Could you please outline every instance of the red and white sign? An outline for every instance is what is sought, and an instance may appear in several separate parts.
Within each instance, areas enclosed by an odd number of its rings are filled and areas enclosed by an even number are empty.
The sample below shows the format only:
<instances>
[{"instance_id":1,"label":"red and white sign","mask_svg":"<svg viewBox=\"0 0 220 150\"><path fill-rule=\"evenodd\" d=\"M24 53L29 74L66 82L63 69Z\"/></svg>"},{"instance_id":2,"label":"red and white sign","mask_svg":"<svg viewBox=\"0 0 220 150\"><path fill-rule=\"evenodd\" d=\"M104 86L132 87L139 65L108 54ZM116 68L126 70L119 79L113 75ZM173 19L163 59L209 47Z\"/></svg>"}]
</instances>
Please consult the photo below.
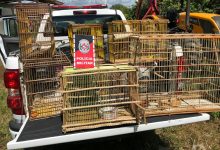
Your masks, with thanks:
<instances>
[{"instance_id":1,"label":"red and white sign","mask_svg":"<svg viewBox=\"0 0 220 150\"><path fill-rule=\"evenodd\" d=\"M94 42L94 38L93 36L81 35L75 35L74 47L74 68L94 68L95 66L95 51Z\"/></svg>"}]
</instances>

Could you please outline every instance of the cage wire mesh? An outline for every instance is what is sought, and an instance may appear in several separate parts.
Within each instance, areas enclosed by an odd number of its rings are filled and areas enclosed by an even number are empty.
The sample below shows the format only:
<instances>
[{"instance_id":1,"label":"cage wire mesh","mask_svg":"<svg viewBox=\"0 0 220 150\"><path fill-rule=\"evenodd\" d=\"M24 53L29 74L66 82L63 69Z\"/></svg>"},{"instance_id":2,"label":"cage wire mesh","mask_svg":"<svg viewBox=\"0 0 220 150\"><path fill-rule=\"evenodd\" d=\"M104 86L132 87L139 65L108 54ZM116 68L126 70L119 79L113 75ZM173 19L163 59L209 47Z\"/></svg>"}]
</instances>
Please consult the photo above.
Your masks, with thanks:
<instances>
[{"instance_id":1,"label":"cage wire mesh","mask_svg":"<svg viewBox=\"0 0 220 150\"><path fill-rule=\"evenodd\" d=\"M135 55L133 64L139 68L138 72L139 84L139 97L142 102L139 106L141 109L145 110L145 116L153 116L175 114L202 112L209 112L220 111L220 66L219 62L220 48L220 35L199 35L187 34L183 35L179 34L168 35L164 34L165 35L152 35L131 37L131 44L132 42L131 51L137 55Z\"/></svg>"},{"instance_id":2,"label":"cage wire mesh","mask_svg":"<svg viewBox=\"0 0 220 150\"><path fill-rule=\"evenodd\" d=\"M53 26L51 14L51 10L48 4L43 4L37 3L33 4L22 4L20 3L16 5L16 11L18 26L19 43L22 61L29 60L33 60L47 58L52 57L55 53L55 46L53 30Z\"/></svg>"},{"instance_id":3,"label":"cage wire mesh","mask_svg":"<svg viewBox=\"0 0 220 150\"><path fill-rule=\"evenodd\" d=\"M134 35L147 34L163 34L168 32L168 26L167 28L168 21L164 19L160 19L156 21L154 20L146 19L148 20L138 20L118 21L112 21L112 22L108 24L108 31L109 29L108 36L108 48L109 56L108 61L112 63L116 63L119 64L124 63L128 63L130 58L133 53L130 53L129 49L130 47L130 43L133 41L130 41L130 36Z\"/></svg>"},{"instance_id":4,"label":"cage wire mesh","mask_svg":"<svg viewBox=\"0 0 220 150\"><path fill-rule=\"evenodd\" d=\"M74 53L74 39L75 41L74 35L89 35L94 37L95 53L96 65L103 64L104 62L104 40L103 29L101 24L70 24L68 28L68 33L70 45L70 50L73 55Z\"/></svg>"},{"instance_id":5,"label":"cage wire mesh","mask_svg":"<svg viewBox=\"0 0 220 150\"><path fill-rule=\"evenodd\" d=\"M133 66L119 65L110 66L108 65L102 65L97 68L91 69L79 69L67 68L61 73L62 81L63 94L64 98L63 119L63 131L66 132L104 127L111 126L127 124L133 124L137 122L136 115L136 107L133 105L139 101L134 101L133 97L137 96L137 77L136 70Z\"/></svg>"},{"instance_id":6,"label":"cage wire mesh","mask_svg":"<svg viewBox=\"0 0 220 150\"><path fill-rule=\"evenodd\" d=\"M58 53L60 54L56 54L53 58L46 60L36 62L36 61L25 63L23 65L24 82L26 86L27 100L29 113L30 115L30 119L34 120L53 116L60 114L63 104L63 98L60 92L58 91L60 87L60 82L58 74L63 70L63 66L69 66L70 64L69 60L67 58L63 53Z\"/></svg>"}]
</instances>

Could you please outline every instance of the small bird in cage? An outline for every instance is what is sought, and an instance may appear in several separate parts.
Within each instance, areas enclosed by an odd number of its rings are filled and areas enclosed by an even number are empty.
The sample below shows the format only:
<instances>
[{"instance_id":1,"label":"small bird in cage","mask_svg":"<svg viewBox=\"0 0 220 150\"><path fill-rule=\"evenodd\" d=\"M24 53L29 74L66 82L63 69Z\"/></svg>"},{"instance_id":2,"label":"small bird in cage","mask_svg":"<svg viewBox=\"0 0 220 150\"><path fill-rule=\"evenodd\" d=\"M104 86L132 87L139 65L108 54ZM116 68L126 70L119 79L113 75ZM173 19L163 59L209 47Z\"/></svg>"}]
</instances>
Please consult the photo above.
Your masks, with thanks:
<instances>
[{"instance_id":1,"label":"small bird in cage","mask_svg":"<svg viewBox=\"0 0 220 150\"><path fill-rule=\"evenodd\" d=\"M154 66L152 67L140 67L138 71L138 76L139 80L150 80L152 77L152 75L151 75L154 70L156 67L157 65L158 67L158 63L156 61L152 63L154 64L150 66ZM145 85L140 87L139 92L144 93L151 91L154 89L156 88L152 87L154 85L149 85L149 87L146 83Z\"/></svg>"}]
</instances>

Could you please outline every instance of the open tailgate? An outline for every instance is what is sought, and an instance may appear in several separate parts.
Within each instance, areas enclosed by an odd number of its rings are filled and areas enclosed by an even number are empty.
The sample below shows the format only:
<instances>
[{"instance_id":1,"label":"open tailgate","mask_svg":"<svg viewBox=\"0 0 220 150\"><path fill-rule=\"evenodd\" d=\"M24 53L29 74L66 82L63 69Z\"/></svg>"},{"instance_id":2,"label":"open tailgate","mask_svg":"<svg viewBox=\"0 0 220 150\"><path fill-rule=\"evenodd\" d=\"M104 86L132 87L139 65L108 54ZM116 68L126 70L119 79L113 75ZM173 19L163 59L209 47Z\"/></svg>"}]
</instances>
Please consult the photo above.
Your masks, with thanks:
<instances>
[{"instance_id":1,"label":"open tailgate","mask_svg":"<svg viewBox=\"0 0 220 150\"><path fill-rule=\"evenodd\" d=\"M120 135L124 134L128 134L138 132L157 129L162 128L181 125L199 122L202 121L206 121L210 119L210 115L206 113L202 113L200 114L193 114L175 115L169 116L151 117L147 119L148 123L144 124L128 126L120 126L112 128L104 128L93 130L86 131L76 132L65 134L63 134L61 124L62 126L62 121L60 116L55 117L46 119L30 121L28 117L25 121L16 138L8 143L7 146L8 149L17 149L34 147L50 145L62 143L72 142L100 138Z\"/></svg>"}]
</instances>

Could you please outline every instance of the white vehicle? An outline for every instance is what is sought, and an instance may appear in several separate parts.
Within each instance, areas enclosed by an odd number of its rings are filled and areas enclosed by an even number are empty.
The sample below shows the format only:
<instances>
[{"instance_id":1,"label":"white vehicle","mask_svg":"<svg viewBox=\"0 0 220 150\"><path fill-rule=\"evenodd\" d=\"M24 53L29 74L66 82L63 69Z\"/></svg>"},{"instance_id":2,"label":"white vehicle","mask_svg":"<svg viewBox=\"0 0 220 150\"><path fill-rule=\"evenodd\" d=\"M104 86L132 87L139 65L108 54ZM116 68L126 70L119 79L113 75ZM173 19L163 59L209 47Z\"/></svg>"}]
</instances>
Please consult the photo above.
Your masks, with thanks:
<instances>
[{"instance_id":1,"label":"white vehicle","mask_svg":"<svg viewBox=\"0 0 220 150\"><path fill-rule=\"evenodd\" d=\"M147 124L133 125L124 127L120 127L104 129L95 129L91 131L78 132L78 133L63 134L61 126L62 122L60 117L55 117L51 118L32 121L29 120L28 114L24 114L24 110L23 106L25 106L23 98L25 98L25 93L21 93L21 89L24 85L20 85L18 80L22 78L19 73L19 61L18 57L19 53L18 44L18 39L15 37L10 37L10 36L14 36L16 32L12 33L13 31L11 26L16 23L15 18L13 17L6 17L2 19L4 32L2 34L8 35L9 37L6 36L0 36L0 57L2 62L5 67L5 84L8 89L9 93L7 100L9 107L13 113L13 118L9 124L9 130L13 138L14 139L7 144L7 149L18 149L42 146L63 143L107 137L126 134L168 127L187 124L192 123L209 120L210 116L206 113L198 114L174 115L170 116L154 117L150 117ZM121 11L117 10L107 9L79 9L57 10L53 11L53 20L56 27L55 36L56 41L68 42L67 31L67 22L84 23L102 23L104 28L104 32L107 32L107 26L106 22L114 20L124 20L126 19ZM10 88L10 83L17 85L15 90ZM79 16L76 14L86 12L85 14ZM88 15L89 13L93 13L92 15ZM64 46L63 48L68 48Z\"/></svg>"}]
</instances>

